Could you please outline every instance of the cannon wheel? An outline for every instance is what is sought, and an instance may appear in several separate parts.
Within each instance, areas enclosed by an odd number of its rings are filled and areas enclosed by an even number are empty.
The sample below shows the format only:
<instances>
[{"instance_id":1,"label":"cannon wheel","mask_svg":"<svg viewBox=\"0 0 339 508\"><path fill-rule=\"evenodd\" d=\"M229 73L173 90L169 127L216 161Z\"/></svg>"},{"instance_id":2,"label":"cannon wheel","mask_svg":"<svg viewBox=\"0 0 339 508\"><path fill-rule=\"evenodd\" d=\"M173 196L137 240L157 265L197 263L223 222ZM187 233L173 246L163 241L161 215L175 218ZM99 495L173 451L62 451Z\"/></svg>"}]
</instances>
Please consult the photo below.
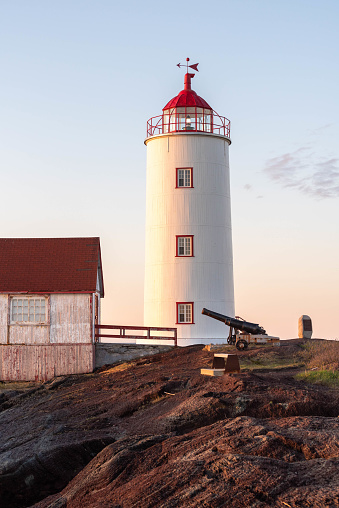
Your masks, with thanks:
<instances>
[{"instance_id":1,"label":"cannon wheel","mask_svg":"<svg viewBox=\"0 0 339 508\"><path fill-rule=\"evenodd\" d=\"M248 347L248 342L244 339L239 339L236 343L236 347L239 351L246 350Z\"/></svg>"}]
</instances>

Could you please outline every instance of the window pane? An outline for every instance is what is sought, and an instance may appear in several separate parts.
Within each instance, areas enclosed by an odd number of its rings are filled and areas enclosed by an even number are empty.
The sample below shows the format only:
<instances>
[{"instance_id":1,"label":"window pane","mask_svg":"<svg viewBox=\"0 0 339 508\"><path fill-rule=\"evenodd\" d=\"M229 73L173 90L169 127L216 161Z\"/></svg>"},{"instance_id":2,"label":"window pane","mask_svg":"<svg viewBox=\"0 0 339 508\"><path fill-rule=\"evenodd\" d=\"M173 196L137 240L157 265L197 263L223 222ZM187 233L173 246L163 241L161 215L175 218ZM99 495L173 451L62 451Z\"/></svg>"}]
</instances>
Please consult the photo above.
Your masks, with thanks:
<instances>
[{"instance_id":1,"label":"window pane","mask_svg":"<svg viewBox=\"0 0 339 508\"><path fill-rule=\"evenodd\" d=\"M208 114L209 110L205 110L204 121L204 130L207 132L211 132L211 116L212 115Z\"/></svg>"},{"instance_id":2,"label":"window pane","mask_svg":"<svg viewBox=\"0 0 339 508\"><path fill-rule=\"evenodd\" d=\"M177 321L181 322L185 322L185 306L183 305L179 305L179 320Z\"/></svg>"},{"instance_id":3,"label":"window pane","mask_svg":"<svg viewBox=\"0 0 339 508\"><path fill-rule=\"evenodd\" d=\"M181 323L192 323L192 304L178 304L178 322Z\"/></svg>"},{"instance_id":4,"label":"window pane","mask_svg":"<svg viewBox=\"0 0 339 508\"><path fill-rule=\"evenodd\" d=\"M35 313L34 304L34 300L32 299L30 299L29 304L29 320L30 322L34 322L35 319L34 318Z\"/></svg>"},{"instance_id":5,"label":"window pane","mask_svg":"<svg viewBox=\"0 0 339 508\"><path fill-rule=\"evenodd\" d=\"M43 298L41 301L41 310L40 321L45 321L45 301Z\"/></svg>"},{"instance_id":6,"label":"window pane","mask_svg":"<svg viewBox=\"0 0 339 508\"><path fill-rule=\"evenodd\" d=\"M184 114L180 114L178 115L179 123L179 130L185 130L186 128L186 115Z\"/></svg>"},{"instance_id":7,"label":"window pane","mask_svg":"<svg viewBox=\"0 0 339 508\"><path fill-rule=\"evenodd\" d=\"M166 133L169 131L169 116L168 114L164 114L163 117L163 132Z\"/></svg>"},{"instance_id":8,"label":"window pane","mask_svg":"<svg viewBox=\"0 0 339 508\"><path fill-rule=\"evenodd\" d=\"M177 169L177 186L180 187L190 187L192 186L191 175L191 168L187 168L189 169Z\"/></svg>"},{"instance_id":9,"label":"window pane","mask_svg":"<svg viewBox=\"0 0 339 508\"><path fill-rule=\"evenodd\" d=\"M185 185L186 187L190 187L191 186L190 179L190 170L188 169L186 170L185 171Z\"/></svg>"},{"instance_id":10,"label":"window pane","mask_svg":"<svg viewBox=\"0 0 339 508\"><path fill-rule=\"evenodd\" d=\"M11 302L11 321L16 322L33 322L45 322L46 315L45 308L45 298L13 298Z\"/></svg>"},{"instance_id":11,"label":"window pane","mask_svg":"<svg viewBox=\"0 0 339 508\"><path fill-rule=\"evenodd\" d=\"M184 238L180 237L178 239L178 254L179 256L183 256L185 254L184 245Z\"/></svg>"},{"instance_id":12,"label":"window pane","mask_svg":"<svg viewBox=\"0 0 339 508\"><path fill-rule=\"evenodd\" d=\"M191 254L191 246L190 248L191 243L191 239L190 237L186 237L185 240L185 254L186 256L190 256Z\"/></svg>"},{"instance_id":13,"label":"window pane","mask_svg":"<svg viewBox=\"0 0 339 508\"><path fill-rule=\"evenodd\" d=\"M22 321L22 300L17 299L16 301L17 305L17 310L16 321Z\"/></svg>"},{"instance_id":14,"label":"window pane","mask_svg":"<svg viewBox=\"0 0 339 508\"><path fill-rule=\"evenodd\" d=\"M180 170L182 169L178 170L178 186L180 187L184 186L184 170Z\"/></svg>"},{"instance_id":15,"label":"window pane","mask_svg":"<svg viewBox=\"0 0 339 508\"><path fill-rule=\"evenodd\" d=\"M190 236L186 237L177 237L177 255L180 256L192 256L192 238L193 237Z\"/></svg>"},{"instance_id":16,"label":"window pane","mask_svg":"<svg viewBox=\"0 0 339 508\"><path fill-rule=\"evenodd\" d=\"M16 321L17 319L17 300L12 300L12 318L11 316L12 321Z\"/></svg>"}]
</instances>

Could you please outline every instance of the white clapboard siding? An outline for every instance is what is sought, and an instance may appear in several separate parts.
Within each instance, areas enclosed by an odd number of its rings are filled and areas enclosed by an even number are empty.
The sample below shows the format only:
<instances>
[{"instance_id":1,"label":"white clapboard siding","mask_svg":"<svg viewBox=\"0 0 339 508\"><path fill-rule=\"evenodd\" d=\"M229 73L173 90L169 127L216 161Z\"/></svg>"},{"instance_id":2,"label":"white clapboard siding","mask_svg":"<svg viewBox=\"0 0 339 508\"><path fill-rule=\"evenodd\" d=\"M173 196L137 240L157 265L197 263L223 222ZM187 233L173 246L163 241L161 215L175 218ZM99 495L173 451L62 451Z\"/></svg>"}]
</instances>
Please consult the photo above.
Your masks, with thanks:
<instances>
[{"instance_id":1,"label":"white clapboard siding","mask_svg":"<svg viewBox=\"0 0 339 508\"><path fill-rule=\"evenodd\" d=\"M228 328L222 323L201 315L202 308L206 307L227 315L234 316L234 298L229 166L229 141L226 137L205 133L184 133L155 136L147 139L146 243L144 310L144 326L178 327L178 339L192 339L185 344L198 342L194 339L204 339L208 342L214 339L224 339L228 334ZM176 257L176 235L194 235L194 257ZM194 324L176 324L176 302L194 302ZM193 167L193 188L176 188L176 168Z\"/></svg>"}]
</instances>

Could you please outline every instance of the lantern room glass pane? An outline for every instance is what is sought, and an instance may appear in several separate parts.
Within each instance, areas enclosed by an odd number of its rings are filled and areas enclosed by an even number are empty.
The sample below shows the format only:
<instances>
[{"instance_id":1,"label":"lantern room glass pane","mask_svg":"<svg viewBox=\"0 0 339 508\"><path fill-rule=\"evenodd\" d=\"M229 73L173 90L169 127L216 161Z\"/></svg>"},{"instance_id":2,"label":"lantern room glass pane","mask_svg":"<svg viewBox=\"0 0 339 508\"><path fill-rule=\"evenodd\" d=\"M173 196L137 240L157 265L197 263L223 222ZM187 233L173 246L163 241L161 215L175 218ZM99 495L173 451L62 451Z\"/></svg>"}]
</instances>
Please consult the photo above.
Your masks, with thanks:
<instances>
[{"instance_id":1,"label":"lantern room glass pane","mask_svg":"<svg viewBox=\"0 0 339 508\"><path fill-rule=\"evenodd\" d=\"M209 109L198 107L177 107L179 108L174 108L163 113L163 133L172 132L176 132L185 130L190 131L190 130L208 132L213 132L213 113L211 109Z\"/></svg>"},{"instance_id":2,"label":"lantern room glass pane","mask_svg":"<svg viewBox=\"0 0 339 508\"><path fill-rule=\"evenodd\" d=\"M212 132L212 111L207 109L205 109L204 112L204 131L207 132Z\"/></svg>"},{"instance_id":3,"label":"lantern room glass pane","mask_svg":"<svg viewBox=\"0 0 339 508\"><path fill-rule=\"evenodd\" d=\"M201 108L196 108L196 120L197 126L196 130L201 131L205 130L204 129L203 116L203 109Z\"/></svg>"},{"instance_id":4,"label":"lantern room glass pane","mask_svg":"<svg viewBox=\"0 0 339 508\"><path fill-rule=\"evenodd\" d=\"M190 108L186 108L185 125L185 130L196 130L196 108L194 107L188 107Z\"/></svg>"},{"instance_id":5,"label":"lantern room glass pane","mask_svg":"<svg viewBox=\"0 0 339 508\"><path fill-rule=\"evenodd\" d=\"M168 114L164 114L163 117L163 133L168 133L169 131L169 116Z\"/></svg>"}]
</instances>

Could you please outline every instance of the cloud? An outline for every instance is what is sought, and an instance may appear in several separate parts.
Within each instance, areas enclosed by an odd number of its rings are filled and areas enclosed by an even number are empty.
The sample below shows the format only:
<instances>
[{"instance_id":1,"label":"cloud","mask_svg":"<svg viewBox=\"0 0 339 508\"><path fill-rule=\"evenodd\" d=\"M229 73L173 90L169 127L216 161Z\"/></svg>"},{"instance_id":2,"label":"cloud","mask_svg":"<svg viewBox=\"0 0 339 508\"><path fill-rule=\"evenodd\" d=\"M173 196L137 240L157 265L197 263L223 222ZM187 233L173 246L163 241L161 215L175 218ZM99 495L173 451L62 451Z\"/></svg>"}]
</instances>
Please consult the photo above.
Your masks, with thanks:
<instances>
[{"instance_id":1,"label":"cloud","mask_svg":"<svg viewBox=\"0 0 339 508\"><path fill-rule=\"evenodd\" d=\"M265 167L263 171L270 179L285 188L293 188L307 195L320 198L331 198L339 196L339 158L319 158L308 146L303 146L295 151L267 160Z\"/></svg>"},{"instance_id":2,"label":"cloud","mask_svg":"<svg viewBox=\"0 0 339 508\"><path fill-rule=\"evenodd\" d=\"M309 130L310 135L318 135L318 134L323 132L323 131L328 129L334 125L334 123L330 123L319 127L315 129Z\"/></svg>"}]
</instances>

